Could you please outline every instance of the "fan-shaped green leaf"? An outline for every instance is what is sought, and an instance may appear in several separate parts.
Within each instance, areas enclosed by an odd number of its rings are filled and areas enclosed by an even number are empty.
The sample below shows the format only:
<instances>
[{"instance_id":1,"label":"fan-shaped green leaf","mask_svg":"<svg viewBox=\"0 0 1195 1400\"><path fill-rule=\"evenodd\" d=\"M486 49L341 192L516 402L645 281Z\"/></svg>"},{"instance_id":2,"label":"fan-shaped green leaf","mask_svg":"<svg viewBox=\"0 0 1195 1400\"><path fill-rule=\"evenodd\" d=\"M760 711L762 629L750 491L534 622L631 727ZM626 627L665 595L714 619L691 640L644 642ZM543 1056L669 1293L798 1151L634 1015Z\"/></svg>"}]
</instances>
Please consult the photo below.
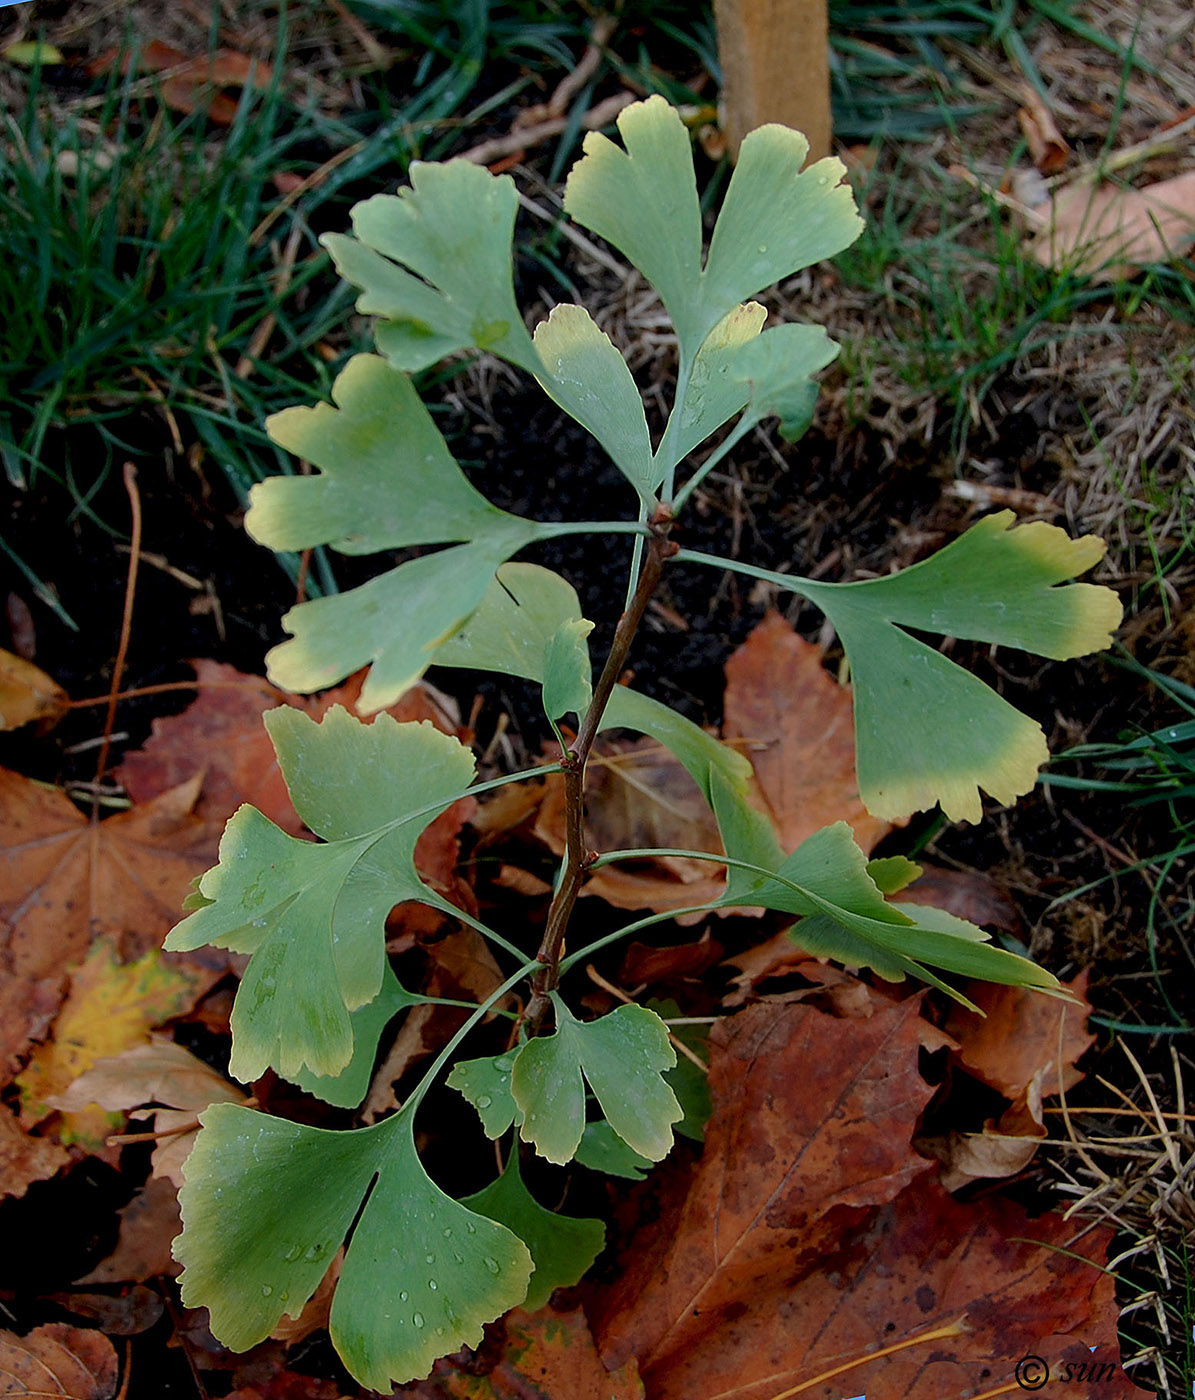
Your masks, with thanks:
<instances>
[{"instance_id":1,"label":"fan-shaped green leaf","mask_svg":"<svg viewBox=\"0 0 1195 1400\"><path fill-rule=\"evenodd\" d=\"M314 1076L338 1076L354 1054L349 1012L372 1001L382 986L385 967L384 921L395 904L411 899L443 907L443 900L421 882L414 864L414 847L422 830L468 787L476 771L470 751L429 723L399 724L386 714L366 725L336 706L318 723L292 707L279 707L265 720L299 815L328 844L318 845L286 835L252 807L243 806L229 823L220 845L220 864L201 878L200 891L209 902L189 915L167 936L167 948L186 951L209 943L252 954L234 1005L232 1073L249 1082L271 1064L292 1080L307 1066Z\"/></svg>"},{"instance_id":2,"label":"fan-shaped green leaf","mask_svg":"<svg viewBox=\"0 0 1195 1400\"><path fill-rule=\"evenodd\" d=\"M624 253L658 291L683 343L695 353L712 324L702 327L698 294L702 248L701 219L689 137L676 111L659 95L624 108L616 120L626 151L598 132L590 132L583 141L584 158L573 166L566 185L564 208L577 222L599 234ZM722 309L726 313L740 298L736 298Z\"/></svg>"},{"instance_id":3,"label":"fan-shaped green leaf","mask_svg":"<svg viewBox=\"0 0 1195 1400\"><path fill-rule=\"evenodd\" d=\"M381 989L374 999L349 1014L353 1044L352 1056L347 1066L335 1076L317 1075L306 1069L297 1073L292 1081L301 1088L338 1108L358 1108L369 1090L381 1035L391 1020L401 1010L424 1003L426 999L405 991L387 963Z\"/></svg>"},{"instance_id":4,"label":"fan-shaped green leaf","mask_svg":"<svg viewBox=\"0 0 1195 1400\"><path fill-rule=\"evenodd\" d=\"M387 1393L393 1384L424 1377L439 1356L480 1343L484 1325L525 1300L534 1265L526 1245L504 1226L451 1199L430 1181L418 1158L409 1117L393 1135L376 1184L353 1235L333 1302L330 1323L331 1338L350 1372L368 1388Z\"/></svg>"},{"instance_id":5,"label":"fan-shaped green leaf","mask_svg":"<svg viewBox=\"0 0 1195 1400\"><path fill-rule=\"evenodd\" d=\"M535 530L508 529L471 544L453 547L409 561L351 591L306 602L286 612L281 623L294 637L267 653L267 670L272 682L285 689L306 692L326 688L372 662L357 702L358 711L369 714L393 704L437 659L437 649L461 627L484 597L499 565L535 536Z\"/></svg>"},{"instance_id":6,"label":"fan-shaped green leaf","mask_svg":"<svg viewBox=\"0 0 1195 1400\"><path fill-rule=\"evenodd\" d=\"M511 1091L511 1073L519 1051L511 1050L500 1056L456 1062L446 1079L446 1083L460 1092L477 1110L486 1136L496 1140L517 1121L521 1122L522 1116Z\"/></svg>"},{"instance_id":7,"label":"fan-shaped green leaf","mask_svg":"<svg viewBox=\"0 0 1195 1400\"><path fill-rule=\"evenodd\" d=\"M596 438L645 503L651 504L662 476L653 465L651 445L642 399L621 353L582 306L560 304L535 328L534 343L544 367L538 379L550 397Z\"/></svg>"},{"instance_id":8,"label":"fan-shaped green leaf","mask_svg":"<svg viewBox=\"0 0 1195 1400\"><path fill-rule=\"evenodd\" d=\"M276 476L252 486L245 526L255 540L275 550L298 550L326 543L345 553L362 554L414 545L452 542L476 538L514 518L490 504L466 479L407 376L376 355L355 355L332 384L332 403L285 409L267 419L267 431L279 446L319 468L319 476Z\"/></svg>"},{"instance_id":9,"label":"fan-shaped green leaf","mask_svg":"<svg viewBox=\"0 0 1195 1400\"><path fill-rule=\"evenodd\" d=\"M845 170L840 161L829 157L801 171L809 146L800 134L776 125L762 127L746 137L714 232L705 271L701 271L701 222L688 135L678 114L659 96L625 108L617 120L625 152L597 132L586 136L583 159L574 167L566 186L565 207L575 220L612 242L654 284L675 324L684 362L691 364L709 332L739 303L786 276L849 246L863 229L850 188L841 183Z\"/></svg>"},{"instance_id":10,"label":"fan-shaped green leaf","mask_svg":"<svg viewBox=\"0 0 1195 1400\"><path fill-rule=\"evenodd\" d=\"M372 662L358 705L365 713L387 707L419 677L434 658L434 650L461 626L488 588L497 566L532 540L553 530L498 510L468 484L407 379L377 356L356 356L332 386L335 404L285 410L268 421L276 442L322 468L319 477L275 477L254 487L245 526L259 541L275 549L297 549L327 543L349 553L458 540L469 543L409 561L354 590L301 604L286 614L282 624L294 637L268 653L267 668L276 685L301 692L324 688Z\"/></svg>"},{"instance_id":11,"label":"fan-shaped green leaf","mask_svg":"<svg viewBox=\"0 0 1195 1400\"><path fill-rule=\"evenodd\" d=\"M463 159L440 164L414 162L410 168L411 185L394 196L377 195L353 207L353 229L362 247L339 235L324 238L342 276L362 289L358 310L383 317L388 324L379 328L379 348L401 369L412 371L426 367L452 350L473 347L490 350L534 373L540 367L514 298L511 246L518 199L512 180Z\"/></svg>"},{"instance_id":12,"label":"fan-shaped green leaf","mask_svg":"<svg viewBox=\"0 0 1195 1400\"><path fill-rule=\"evenodd\" d=\"M735 380L749 387L750 399L743 421L744 426L751 426L769 417L779 417L781 436L792 442L804 434L812 418L819 390L811 377L836 359L841 347L818 326L801 324L786 324L771 328L742 346L733 357L732 373Z\"/></svg>"},{"instance_id":13,"label":"fan-shaped green leaf","mask_svg":"<svg viewBox=\"0 0 1195 1400\"><path fill-rule=\"evenodd\" d=\"M755 573L812 601L825 612L839 633L852 671L859 787L870 812L894 821L938 802L951 819L974 821L981 816L980 788L1006 804L1031 788L1048 751L1040 728L980 681L901 629L901 625L1022 648L1060 659L1106 647L1121 616L1120 602L1109 588L1064 582L1100 559L1104 543L1090 535L1073 540L1057 527L1038 522L1010 530L1011 511L985 517L939 554L900 573L854 584L826 584L766 570Z\"/></svg>"},{"instance_id":14,"label":"fan-shaped green leaf","mask_svg":"<svg viewBox=\"0 0 1195 1400\"><path fill-rule=\"evenodd\" d=\"M627 1144L651 1160L661 1160L672 1146L672 1125L684 1115L661 1072L675 1065L677 1056L668 1039L666 1027L657 1015L641 1006L625 1005L591 1023L575 1021L558 996L553 995L558 1027L552 1035L533 1038L520 1051L510 1079L513 1097L525 1116L520 1135L549 1160L562 1164L573 1158L585 1127L583 1076L588 1081L608 1122Z\"/></svg>"},{"instance_id":15,"label":"fan-shaped green leaf","mask_svg":"<svg viewBox=\"0 0 1195 1400\"><path fill-rule=\"evenodd\" d=\"M545 644L543 692L543 705L548 719L554 721L567 714L584 715L592 696L590 659L586 639L594 624L584 619L563 622Z\"/></svg>"},{"instance_id":16,"label":"fan-shaped green leaf","mask_svg":"<svg viewBox=\"0 0 1195 1400\"><path fill-rule=\"evenodd\" d=\"M483 599L466 623L438 649L434 664L496 671L543 683L545 652L551 638L567 623L581 621L581 610L575 589L559 575L539 565L514 562L502 565Z\"/></svg>"},{"instance_id":17,"label":"fan-shaped green leaf","mask_svg":"<svg viewBox=\"0 0 1195 1400\"><path fill-rule=\"evenodd\" d=\"M599 1219L570 1217L545 1209L535 1200L522 1181L517 1144L511 1152L502 1176L484 1190L464 1199L461 1204L509 1228L529 1249L535 1268L523 1307L530 1312L544 1307L555 1288L572 1286L581 1280L601 1251L605 1240L605 1227Z\"/></svg>"},{"instance_id":18,"label":"fan-shaped green leaf","mask_svg":"<svg viewBox=\"0 0 1195 1400\"><path fill-rule=\"evenodd\" d=\"M580 1144L577 1149L574 1160L589 1169L629 1180L643 1180L653 1164L651 1160L634 1151L616 1134L607 1121L599 1120L586 1124Z\"/></svg>"},{"instance_id":19,"label":"fan-shaped green leaf","mask_svg":"<svg viewBox=\"0 0 1195 1400\"><path fill-rule=\"evenodd\" d=\"M804 136L784 126L769 123L746 135L712 236L703 281L703 296L708 315L722 315L728 308L797 271L840 252L854 242L863 230L852 190L844 181L846 167L835 157L824 158L802 170L809 148Z\"/></svg>"},{"instance_id":20,"label":"fan-shaped green leaf","mask_svg":"<svg viewBox=\"0 0 1195 1400\"><path fill-rule=\"evenodd\" d=\"M749 302L732 309L711 331L696 356L680 402L674 409L655 458L659 479L748 403L751 388L732 372L738 351L759 334L766 318L766 309L757 302Z\"/></svg>"},{"instance_id":21,"label":"fan-shaped green leaf","mask_svg":"<svg viewBox=\"0 0 1195 1400\"><path fill-rule=\"evenodd\" d=\"M184 1268L181 1283L187 1305L208 1307L213 1331L229 1347L243 1351L266 1337L285 1313L295 1318L319 1282L363 1203L333 1302L330 1330L338 1351L355 1378L370 1389L388 1392L395 1383L426 1375L437 1357L480 1340L484 1324L524 1299L533 1266L527 1249L509 1230L446 1196L428 1179L416 1154L410 1113L399 1114L374 1128L336 1133L292 1123L234 1105L219 1104L205 1111L180 1198L185 1229L173 1248Z\"/></svg>"}]
</instances>

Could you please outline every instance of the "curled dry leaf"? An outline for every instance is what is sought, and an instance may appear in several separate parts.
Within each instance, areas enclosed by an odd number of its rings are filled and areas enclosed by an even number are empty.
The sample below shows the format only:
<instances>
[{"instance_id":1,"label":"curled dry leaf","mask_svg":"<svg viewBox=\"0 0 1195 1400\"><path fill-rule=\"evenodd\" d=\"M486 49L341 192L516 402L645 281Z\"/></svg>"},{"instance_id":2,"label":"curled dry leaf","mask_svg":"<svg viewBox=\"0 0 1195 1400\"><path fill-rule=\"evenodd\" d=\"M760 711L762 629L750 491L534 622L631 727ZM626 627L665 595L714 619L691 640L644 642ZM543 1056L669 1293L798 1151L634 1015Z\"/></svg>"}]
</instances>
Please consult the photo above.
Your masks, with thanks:
<instances>
[{"instance_id":1,"label":"curled dry leaf","mask_svg":"<svg viewBox=\"0 0 1195 1400\"><path fill-rule=\"evenodd\" d=\"M1071 150L1058 128L1051 110L1037 91L1029 87L1025 93L1025 104L1018 111L1018 120L1036 170L1046 176L1057 174L1068 164Z\"/></svg>"},{"instance_id":2,"label":"curled dry leaf","mask_svg":"<svg viewBox=\"0 0 1195 1400\"><path fill-rule=\"evenodd\" d=\"M150 1115L156 1132L163 1134L152 1155L152 1175L171 1179L180 1188L184 1183L183 1166L199 1129L198 1115L214 1102L245 1103L248 1096L184 1047L162 1037L155 1037L147 1044L136 1045L116 1056L101 1058L62 1092L47 1099L48 1106L65 1113L78 1113L93 1105L109 1111L127 1111L149 1105L163 1105Z\"/></svg>"},{"instance_id":3,"label":"curled dry leaf","mask_svg":"<svg viewBox=\"0 0 1195 1400\"><path fill-rule=\"evenodd\" d=\"M713 1029L710 1077L714 1106L699 1164L666 1163L654 1185L653 1220L628 1241L620 1275L591 1296L595 1335L608 1367L635 1359L653 1400L716 1396L723 1400L769 1400L796 1390L822 1400L866 1392L892 1400L940 1400L946 1396L1013 1391L1015 1361L1027 1354L1090 1361L1089 1339L1115 1345L1117 1314L1113 1279L1101 1267L1110 1231L1075 1229L1056 1214L1029 1219L1019 1206L988 1197L963 1206L944 1192L909 1140L931 1091L916 1071L919 1049L944 1042L918 1015L919 998L909 998L862 1019L834 1019L806 1005L752 1007ZM1112 1383L1074 1388L1086 1400L1133 1392L1119 1368Z\"/></svg>"},{"instance_id":4,"label":"curled dry leaf","mask_svg":"<svg viewBox=\"0 0 1195 1400\"><path fill-rule=\"evenodd\" d=\"M945 1030L959 1045L953 1056L966 1071L1016 1104L1036 1080L1042 1098L1053 1097L1075 1085L1083 1076L1075 1064L1096 1038L1085 1029L1091 1008L1085 997L1088 975L1086 970L1061 987L1075 999L1067 1003L1023 989L976 982L968 986L968 995L983 1012L981 1016L952 1004Z\"/></svg>"},{"instance_id":5,"label":"curled dry leaf","mask_svg":"<svg viewBox=\"0 0 1195 1400\"><path fill-rule=\"evenodd\" d=\"M0 730L12 730L37 720L43 728L49 728L58 721L65 712L69 702L66 692L44 672L24 658L0 649Z\"/></svg>"},{"instance_id":6,"label":"curled dry leaf","mask_svg":"<svg viewBox=\"0 0 1195 1400\"><path fill-rule=\"evenodd\" d=\"M1048 222L1030 244L1033 257L1044 266L1062 269L1101 283L1128 279L1145 264L1170 261L1184 252L1195 236L1195 170L1136 190L1107 184L1075 183L1055 194Z\"/></svg>"},{"instance_id":7,"label":"curled dry leaf","mask_svg":"<svg viewBox=\"0 0 1195 1400\"><path fill-rule=\"evenodd\" d=\"M23 1197L32 1182L49 1179L70 1160L69 1153L59 1144L52 1140L27 1134L8 1110L0 1106L0 1197Z\"/></svg>"},{"instance_id":8,"label":"curled dry leaf","mask_svg":"<svg viewBox=\"0 0 1195 1400\"><path fill-rule=\"evenodd\" d=\"M112 1343L99 1331L79 1329L58 1322L36 1328L22 1338L9 1331L0 1331L0 1397L35 1397L40 1400L110 1400L117 1387L118 1361Z\"/></svg>"}]
</instances>

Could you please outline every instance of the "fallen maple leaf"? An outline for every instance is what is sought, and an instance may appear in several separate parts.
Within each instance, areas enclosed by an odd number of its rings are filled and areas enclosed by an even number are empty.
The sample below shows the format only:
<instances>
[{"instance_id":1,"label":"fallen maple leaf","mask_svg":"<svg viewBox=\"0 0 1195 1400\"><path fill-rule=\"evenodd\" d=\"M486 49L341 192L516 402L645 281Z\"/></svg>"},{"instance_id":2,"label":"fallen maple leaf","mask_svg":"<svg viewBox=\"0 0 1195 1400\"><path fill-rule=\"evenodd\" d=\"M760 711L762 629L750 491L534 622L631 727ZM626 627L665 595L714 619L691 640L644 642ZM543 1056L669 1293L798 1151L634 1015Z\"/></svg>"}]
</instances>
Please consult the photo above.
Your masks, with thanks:
<instances>
[{"instance_id":1,"label":"fallen maple leaf","mask_svg":"<svg viewBox=\"0 0 1195 1400\"><path fill-rule=\"evenodd\" d=\"M52 1140L27 1134L7 1110L0 1107L0 1197L22 1197L33 1182L48 1179L70 1160L69 1153L60 1145Z\"/></svg>"},{"instance_id":2,"label":"fallen maple leaf","mask_svg":"<svg viewBox=\"0 0 1195 1400\"><path fill-rule=\"evenodd\" d=\"M1031 253L1042 266L1058 268L1100 282L1118 281L1132 276L1143 264L1169 261L1182 253L1195 235L1195 171L1190 171L1140 189L1083 182L1068 186L1054 196L1048 221L1031 243Z\"/></svg>"},{"instance_id":3,"label":"fallen maple leaf","mask_svg":"<svg viewBox=\"0 0 1195 1400\"><path fill-rule=\"evenodd\" d=\"M95 937L111 937L124 957L134 957L158 946L180 916L180 907L193 882L215 859L215 831L192 813L199 790L198 777L101 822L88 820L60 790L46 787L7 770L0 770L0 926L5 934L7 972L25 982L59 973L65 964L84 958Z\"/></svg>"},{"instance_id":4,"label":"fallen maple leaf","mask_svg":"<svg viewBox=\"0 0 1195 1400\"><path fill-rule=\"evenodd\" d=\"M187 1010L218 975L151 950L135 963L121 964L110 939L98 939L83 963L71 973L69 993L54 1024L52 1039L38 1046L16 1082L22 1093L22 1121L27 1127L39 1122L53 1112L53 1101L97 1061L147 1041L150 1029ZM121 1120L99 1109L85 1108L64 1113L58 1134L64 1143L77 1143L98 1154L106 1137Z\"/></svg>"},{"instance_id":5,"label":"fallen maple leaf","mask_svg":"<svg viewBox=\"0 0 1195 1400\"><path fill-rule=\"evenodd\" d=\"M0 1397L35 1397L39 1400L110 1400L116 1390L118 1369L116 1353L110 1341L98 1331L80 1329L61 1323L52 1323L35 1328L22 1338L9 1331L0 1331Z\"/></svg>"},{"instance_id":6,"label":"fallen maple leaf","mask_svg":"<svg viewBox=\"0 0 1195 1400\"><path fill-rule=\"evenodd\" d=\"M821 650L798 635L777 611L769 612L727 662L723 736L750 758L764 805L784 849L790 851L819 829L840 819L849 822L861 847L868 853L893 826L868 814L857 792L852 695L824 670Z\"/></svg>"},{"instance_id":7,"label":"fallen maple leaf","mask_svg":"<svg viewBox=\"0 0 1195 1400\"><path fill-rule=\"evenodd\" d=\"M248 1096L184 1047L162 1037L153 1037L148 1044L139 1044L114 1056L101 1058L61 1093L47 1097L47 1106L67 1114L78 1114L93 1105L110 1112L131 1110L150 1105L163 1105L150 1114L154 1131L162 1135L151 1158L153 1176L169 1178L178 1188L184 1184L183 1166L199 1130L198 1115L214 1102L246 1103Z\"/></svg>"},{"instance_id":8,"label":"fallen maple leaf","mask_svg":"<svg viewBox=\"0 0 1195 1400\"><path fill-rule=\"evenodd\" d=\"M516 1308L502 1319L479 1352L438 1362L430 1379L393 1391L394 1400L532 1400L643 1400L644 1388L632 1359L612 1372L603 1367L582 1309L559 1311L549 1306L533 1314ZM690 1400L702 1393L695 1390Z\"/></svg>"},{"instance_id":9,"label":"fallen maple leaf","mask_svg":"<svg viewBox=\"0 0 1195 1400\"><path fill-rule=\"evenodd\" d=\"M57 722L65 712L69 702L66 692L45 673L26 659L0 649L0 730L16 729L35 720L40 720L47 729Z\"/></svg>"},{"instance_id":10,"label":"fallen maple leaf","mask_svg":"<svg viewBox=\"0 0 1195 1400\"><path fill-rule=\"evenodd\" d=\"M943 1041L918 1015L917 996L860 1019L834 1019L807 1005L753 1007L713 1028L710 1084L715 1106L698 1165L670 1164L656 1175L657 1217L628 1242L621 1275L591 1296L594 1331L608 1367L636 1358L652 1400L774 1400L799 1392L817 1400L839 1400L848 1391L891 1400L937 1400L967 1394L1014 1392L1013 1367L1026 1354L1091 1361L1088 1338L1115 1348L1117 1316L1113 1279L1099 1264L1111 1232L1076 1230L1055 1214L1028 1219L1020 1207L990 1197L963 1205L946 1194L908 1144L930 1090L915 1070L919 1049ZM1090 1399L1133 1393L1117 1367L1120 1391L1085 1383L1067 1392Z\"/></svg>"}]
</instances>

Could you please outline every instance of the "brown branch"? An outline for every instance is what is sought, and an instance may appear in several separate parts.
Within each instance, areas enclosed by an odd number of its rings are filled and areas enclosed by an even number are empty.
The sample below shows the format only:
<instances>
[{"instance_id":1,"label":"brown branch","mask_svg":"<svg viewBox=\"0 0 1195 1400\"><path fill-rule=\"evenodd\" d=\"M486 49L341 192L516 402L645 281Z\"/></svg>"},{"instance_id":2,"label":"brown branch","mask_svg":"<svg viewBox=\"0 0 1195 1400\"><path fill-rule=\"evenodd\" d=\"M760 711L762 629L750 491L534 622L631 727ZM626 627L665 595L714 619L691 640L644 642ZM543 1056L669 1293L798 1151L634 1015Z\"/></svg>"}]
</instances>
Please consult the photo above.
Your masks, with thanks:
<instances>
[{"instance_id":1,"label":"brown branch","mask_svg":"<svg viewBox=\"0 0 1195 1400\"><path fill-rule=\"evenodd\" d=\"M132 614L136 589L141 540L142 522L140 497L136 482L136 470L132 462L125 462L123 470L124 485L129 496L132 517L130 554L120 635L109 696L102 742L94 780L97 787L102 784L108 761L122 677L130 639Z\"/></svg>"},{"instance_id":2,"label":"brown branch","mask_svg":"<svg viewBox=\"0 0 1195 1400\"><path fill-rule=\"evenodd\" d=\"M619 620L611 648L575 740L564 759L566 848L564 871L550 907L537 959L542 966L533 983L533 995L527 1007L526 1022L534 1035L547 1011L549 993L557 986L565 933L585 875L594 858L586 846L584 828L584 786L586 766L607 704L623 670L634 637L661 578L665 564L678 548L668 537L673 521L668 507L661 505L652 520L650 542L630 604Z\"/></svg>"}]
</instances>

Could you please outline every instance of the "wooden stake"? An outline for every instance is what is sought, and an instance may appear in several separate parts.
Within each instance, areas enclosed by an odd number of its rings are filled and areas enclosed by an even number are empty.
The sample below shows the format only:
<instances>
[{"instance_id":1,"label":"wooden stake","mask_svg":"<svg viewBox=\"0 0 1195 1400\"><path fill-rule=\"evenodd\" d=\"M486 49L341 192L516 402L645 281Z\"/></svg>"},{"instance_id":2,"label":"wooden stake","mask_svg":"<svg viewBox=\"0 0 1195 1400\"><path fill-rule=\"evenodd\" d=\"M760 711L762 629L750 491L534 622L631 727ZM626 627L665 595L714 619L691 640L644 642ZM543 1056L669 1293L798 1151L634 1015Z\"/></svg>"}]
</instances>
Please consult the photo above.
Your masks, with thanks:
<instances>
[{"instance_id":1,"label":"wooden stake","mask_svg":"<svg viewBox=\"0 0 1195 1400\"><path fill-rule=\"evenodd\" d=\"M831 153L831 132L827 0L715 0L714 6L723 76L724 125L732 156L736 156L741 140L753 127L775 121L802 131L810 142L810 161Z\"/></svg>"}]
</instances>

